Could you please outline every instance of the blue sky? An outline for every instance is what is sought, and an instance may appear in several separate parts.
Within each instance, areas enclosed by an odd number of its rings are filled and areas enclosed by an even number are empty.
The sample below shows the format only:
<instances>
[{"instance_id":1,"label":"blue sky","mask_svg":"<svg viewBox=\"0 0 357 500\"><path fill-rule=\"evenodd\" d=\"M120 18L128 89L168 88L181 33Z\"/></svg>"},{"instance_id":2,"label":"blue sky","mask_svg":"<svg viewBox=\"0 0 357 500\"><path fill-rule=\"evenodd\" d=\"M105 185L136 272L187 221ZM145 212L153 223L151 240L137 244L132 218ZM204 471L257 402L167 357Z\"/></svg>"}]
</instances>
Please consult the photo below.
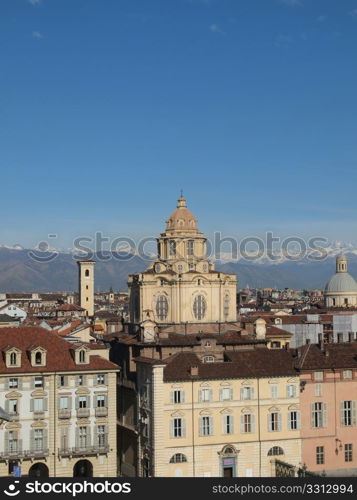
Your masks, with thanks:
<instances>
[{"instance_id":1,"label":"blue sky","mask_svg":"<svg viewBox=\"0 0 357 500\"><path fill-rule=\"evenodd\" d=\"M221 230L225 235L258 235L269 229L280 235L321 235L357 243L356 219L357 141L357 0L1 0L0 7L0 107L1 224L0 244L34 245L51 233L57 233L57 246L70 246L72 238L79 234L92 236L96 230L108 235L146 236L159 234L182 188L205 233Z\"/></svg>"}]
</instances>

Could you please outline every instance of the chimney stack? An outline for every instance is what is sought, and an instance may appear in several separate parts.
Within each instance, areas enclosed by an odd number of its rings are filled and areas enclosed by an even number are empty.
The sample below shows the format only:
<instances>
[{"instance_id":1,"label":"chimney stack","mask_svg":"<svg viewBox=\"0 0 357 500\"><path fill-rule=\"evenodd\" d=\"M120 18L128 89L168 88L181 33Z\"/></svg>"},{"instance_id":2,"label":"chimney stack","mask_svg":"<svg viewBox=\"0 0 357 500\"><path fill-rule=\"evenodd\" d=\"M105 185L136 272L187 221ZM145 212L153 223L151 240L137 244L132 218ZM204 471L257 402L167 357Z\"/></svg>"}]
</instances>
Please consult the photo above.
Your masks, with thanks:
<instances>
[{"instance_id":1,"label":"chimney stack","mask_svg":"<svg viewBox=\"0 0 357 500\"><path fill-rule=\"evenodd\" d=\"M191 366L190 371L191 376L198 376L198 366Z\"/></svg>"}]
</instances>

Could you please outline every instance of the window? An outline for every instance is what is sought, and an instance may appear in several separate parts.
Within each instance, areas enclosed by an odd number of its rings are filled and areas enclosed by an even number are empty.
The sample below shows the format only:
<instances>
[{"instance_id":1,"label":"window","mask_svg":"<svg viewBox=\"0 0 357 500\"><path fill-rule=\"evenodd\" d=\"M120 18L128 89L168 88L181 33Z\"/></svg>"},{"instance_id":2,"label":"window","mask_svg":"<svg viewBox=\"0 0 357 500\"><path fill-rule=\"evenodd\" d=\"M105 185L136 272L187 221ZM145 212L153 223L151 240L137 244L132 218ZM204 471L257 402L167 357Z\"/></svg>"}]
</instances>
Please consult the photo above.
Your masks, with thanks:
<instances>
[{"instance_id":1,"label":"window","mask_svg":"<svg viewBox=\"0 0 357 500\"><path fill-rule=\"evenodd\" d=\"M208 341L206 341L204 345L206 347L211 347L211 343Z\"/></svg>"},{"instance_id":2,"label":"window","mask_svg":"<svg viewBox=\"0 0 357 500\"><path fill-rule=\"evenodd\" d=\"M106 434L106 429L105 425L98 425L97 430L97 434L98 446L103 448L105 447L107 443Z\"/></svg>"},{"instance_id":3,"label":"window","mask_svg":"<svg viewBox=\"0 0 357 500\"><path fill-rule=\"evenodd\" d=\"M79 386L85 385L84 384L84 376L82 375L78 375L78 377L77 381Z\"/></svg>"},{"instance_id":4,"label":"window","mask_svg":"<svg viewBox=\"0 0 357 500\"><path fill-rule=\"evenodd\" d=\"M207 363L211 362L215 362L215 357L210 355L206 356L205 355L202 359L202 362Z\"/></svg>"},{"instance_id":5,"label":"window","mask_svg":"<svg viewBox=\"0 0 357 500\"><path fill-rule=\"evenodd\" d=\"M97 377L96 381L97 385L105 385L105 375L103 374L98 374Z\"/></svg>"},{"instance_id":6,"label":"window","mask_svg":"<svg viewBox=\"0 0 357 500\"><path fill-rule=\"evenodd\" d=\"M162 295L161 295L157 297L156 306L156 313L159 320L164 320L167 318L168 312L168 302L166 296Z\"/></svg>"},{"instance_id":7,"label":"window","mask_svg":"<svg viewBox=\"0 0 357 500\"><path fill-rule=\"evenodd\" d=\"M44 386L43 376L42 378L42 376L38 376L34 378L34 387L36 388L40 388Z\"/></svg>"},{"instance_id":8,"label":"window","mask_svg":"<svg viewBox=\"0 0 357 500\"><path fill-rule=\"evenodd\" d=\"M184 437L185 435L184 419L182 418L173 418L171 422L171 437L175 438Z\"/></svg>"},{"instance_id":9,"label":"window","mask_svg":"<svg viewBox=\"0 0 357 500\"><path fill-rule=\"evenodd\" d=\"M98 395L97 398L97 405L98 409L100 407L105 407L105 396L103 395Z\"/></svg>"},{"instance_id":10,"label":"window","mask_svg":"<svg viewBox=\"0 0 357 500\"><path fill-rule=\"evenodd\" d=\"M187 459L185 455L181 453L176 453L178 454L173 455L170 460L170 463L182 463L187 462Z\"/></svg>"},{"instance_id":11,"label":"window","mask_svg":"<svg viewBox=\"0 0 357 500\"><path fill-rule=\"evenodd\" d=\"M252 414L245 414L241 415L241 432L244 433L250 433L255 432L254 428L254 424L255 416Z\"/></svg>"},{"instance_id":12,"label":"window","mask_svg":"<svg viewBox=\"0 0 357 500\"><path fill-rule=\"evenodd\" d=\"M10 365L15 366L17 365L17 354L14 352L13 351L10 355Z\"/></svg>"},{"instance_id":13,"label":"window","mask_svg":"<svg viewBox=\"0 0 357 500\"><path fill-rule=\"evenodd\" d=\"M183 271L183 265L179 264L178 267L178 272L181 274Z\"/></svg>"},{"instance_id":14,"label":"window","mask_svg":"<svg viewBox=\"0 0 357 500\"><path fill-rule=\"evenodd\" d=\"M290 398L295 398L296 396L296 386L294 385L288 385L287 388L287 397Z\"/></svg>"},{"instance_id":15,"label":"window","mask_svg":"<svg viewBox=\"0 0 357 500\"><path fill-rule=\"evenodd\" d=\"M322 385L321 383L317 383L316 385L315 383L315 396L319 397L322 396Z\"/></svg>"},{"instance_id":16,"label":"window","mask_svg":"<svg viewBox=\"0 0 357 500\"><path fill-rule=\"evenodd\" d=\"M176 242L174 241L170 241L169 244L169 255L171 256L175 256L176 254Z\"/></svg>"},{"instance_id":17,"label":"window","mask_svg":"<svg viewBox=\"0 0 357 500\"><path fill-rule=\"evenodd\" d=\"M284 455L284 451L281 447L277 446L273 446L268 452L268 456L277 456Z\"/></svg>"},{"instance_id":18,"label":"window","mask_svg":"<svg viewBox=\"0 0 357 500\"><path fill-rule=\"evenodd\" d=\"M59 383L60 387L63 387L67 385L66 381L67 383L67 381L65 376L60 376L59 379Z\"/></svg>"},{"instance_id":19,"label":"window","mask_svg":"<svg viewBox=\"0 0 357 500\"><path fill-rule=\"evenodd\" d=\"M281 431L281 414L278 412L273 412L268 415L268 430L271 432Z\"/></svg>"},{"instance_id":20,"label":"window","mask_svg":"<svg viewBox=\"0 0 357 500\"><path fill-rule=\"evenodd\" d=\"M40 352L36 352L35 355L35 364L40 365L42 364L42 353Z\"/></svg>"},{"instance_id":21,"label":"window","mask_svg":"<svg viewBox=\"0 0 357 500\"><path fill-rule=\"evenodd\" d=\"M81 408L87 408L87 397L85 396L79 396L78 403L78 407Z\"/></svg>"},{"instance_id":22,"label":"window","mask_svg":"<svg viewBox=\"0 0 357 500\"><path fill-rule=\"evenodd\" d=\"M208 416L205 416L200 418L200 434L201 436L205 436L212 435L213 433L213 421L212 417Z\"/></svg>"},{"instance_id":23,"label":"window","mask_svg":"<svg viewBox=\"0 0 357 500\"><path fill-rule=\"evenodd\" d=\"M317 446L316 449L316 464L320 465L323 464L324 464L324 447L322 446Z\"/></svg>"},{"instance_id":24,"label":"window","mask_svg":"<svg viewBox=\"0 0 357 500\"><path fill-rule=\"evenodd\" d=\"M60 403L59 405L60 409L69 409L69 398L67 397L61 397L60 399Z\"/></svg>"},{"instance_id":25,"label":"window","mask_svg":"<svg viewBox=\"0 0 357 500\"><path fill-rule=\"evenodd\" d=\"M190 270L194 270L195 268L195 264L193 263L189 263L189 268Z\"/></svg>"},{"instance_id":26,"label":"window","mask_svg":"<svg viewBox=\"0 0 357 500\"><path fill-rule=\"evenodd\" d=\"M341 425L344 426L349 426L356 425L356 406L354 401L344 401L340 403L340 407Z\"/></svg>"},{"instance_id":27,"label":"window","mask_svg":"<svg viewBox=\"0 0 357 500\"><path fill-rule=\"evenodd\" d=\"M352 370L344 370L343 373L343 378L346 379L352 379Z\"/></svg>"},{"instance_id":28,"label":"window","mask_svg":"<svg viewBox=\"0 0 357 500\"><path fill-rule=\"evenodd\" d=\"M194 254L194 240L190 240L188 241L187 242L187 255L189 256L193 256Z\"/></svg>"},{"instance_id":29,"label":"window","mask_svg":"<svg viewBox=\"0 0 357 500\"><path fill-rule=\"evenodd\" d=\"M271 398L276 399L278 398L278 386L275 384L270 386Z\"/></svg>"},{"instance_id":30,"label":"window","mask_svg":"<svg viewBox=\"0 0 357 500\"><path fill-rule=\"evenodd\" d=\"M17 435L16 431L9 431L8 438L8 445L9 451L13 453L18 451L18 442Z\"/></svg>"},{"instance_id":31,"label":"window","mask_svg":"<svg viewBox=\"0 0 357 500\"><path fill-rule=\"evenodd\" d=\"M42 451L44 447L44 440L43 429L35 429L34 432L34 450L37 451Z\"/></svg>"},{"instance_id":32,"label":"window","mask_svg":"<svg viewBox=\"0 0 357 500\"><path fill-rule=\"evenodd\" d=\"M203 388L205 389L201 389L199 393L199 401L202 402L210 402L212 398L212 390L208 388Z\"/></svg>"},{"instance_id":33,"label":"window","mask_svg":"<svg viewBox=\"0 0 357 500\"><path fill-rule=\"evenodd\" d=\"M33 399L33 411L36 412L40 412L44 411L44 402L43 398L37 398Z\"/></svg>"},{"instance_id":34,"label":"window","mask_svg":"<svg viewBox=\"0 0 357 500\"><path fill-rule=\"evenodd\" d=\"M312 426L313 428L317 428L326 427L327 417L326 419L327 407L326 403L317 402L311 404L312 412L311 416L312 418Z\"/></svg>"},{"instance_id":35,"label":"window","mask_svg":"<svg viewBox=\"0 0 357 500\"><path fill-rule=\"evenodd\" d=\"M78 442L79 448L85 449L87 446L87 427L83 426L80 426L78 430Z\"/></svg>"},{"instance_id":36,"label":"window","mask_svg":"<svg viewBox=\"0 0 357 500\"><path fill-rule=\"evenodd\" d=\"M288 414L288 429L291 430L298 430L300 427L300 415L298 411L290 411Z\"/></svg>"},{"instance_id":37,"label":"window","mask_svg":"<svg viewBox=\"0 0 357 500\"><path fill-rule=\"evenodd\" d=\"M222 388L220 392L221 400L222 401L227 401L232 400L233 395L233 391L232 388L228 387L224 388Z\"/></svg>"},{"instance_id":38,"label":"window","mask_svg":"<svg viewBox=\"0 0 357 500\"><path fill-rule=\"evenodd\" d=\"M345 462L351 462L353 461L352 444L345 444L344 446L345 458Z\"/></svg>"},{"instance_id":39,"label":"window","mask_svg":"<svg viewBox=\"0 0 357 500\"><path fill-rule=\"evenodd\" d=\"M203 295L199 295L195 297L193 305L193 310L194 316L197 320L201 320L204 319L206 312L207 307L206 302L206 301Z\"/></svg>"},{"instance_id":40,"label":"window","mask_svg":"<svg viewBox=\"0 0 357 500\"><path fill-rule=\"evenodd\" d=\"M10 378L9 381L8 385L9 389L19 388L17 387L19 387L18 378Z\"/></svg>"},{"instance_id":41,"label":"window","mask_svg":"<svg viewBox=\"0 0 357 500\"><path fill-rule=\"evenodd\" d=\"M319 372L314 372L314 380L317 381L323 381L323 372L321 371L317 371Z\"/></svg>"},{"instance_id":42,"label":"window","mask_svg":"<svg viewBox=\"0 0 357 500\"><path fill-rule=\"evenodd\" d=\"M249 400L254 399L254 388L252 387L242 387L241 390L241 400Z\"/></svg>"},{"instance_id":43,"label":"window","mask_svg":"<svg viewBox=\"0 0 357 500\"><path fill-rule=\"evenodd\" d=\"M8 406L9 410L8 410L10 414L17 414L18 408L18 400L16 399L10 399L8 403Z\"/></svg>"},{"instance_id":44,"label":"window","mask_svg":"<svg viewBox=\"0 0 357 500\"><path fill-rule=\"evenodd\" d=\"M88 269L86 270L85 271L85 277L89 277L89 273L90 274Z\"/></svg>"},{"instance_id":45,"label":"window","mask_svg":"<svg viewBox=\"0 0 357 500\"><path fill-rule=\"evenodd\" d=\"M171 402L175 404L179 404L184 402L184 391L180 390L175 390L171 392Z\"/></svg>"},{"instance_id":46,"label":"window","mask_svg":"<svg viewBox=\"0 0 357 500\"><path fill-rule=\"evenodd\" d=\"M233 416L231 415L224 415L223 418L223 434L231 434L234 432L233 427Z\"/></svg>"},{"instance_id":47,"label":"window","mask_svg":"<svg viewBox=\"0 0 357 500\"><path fill-rule=\"evenodd\" d=\"M79 353L79 362L81 363L85 363L86 359L85 360L86 356L86 352L83 350L82 349Z\"/></svg>"}]
</instances>

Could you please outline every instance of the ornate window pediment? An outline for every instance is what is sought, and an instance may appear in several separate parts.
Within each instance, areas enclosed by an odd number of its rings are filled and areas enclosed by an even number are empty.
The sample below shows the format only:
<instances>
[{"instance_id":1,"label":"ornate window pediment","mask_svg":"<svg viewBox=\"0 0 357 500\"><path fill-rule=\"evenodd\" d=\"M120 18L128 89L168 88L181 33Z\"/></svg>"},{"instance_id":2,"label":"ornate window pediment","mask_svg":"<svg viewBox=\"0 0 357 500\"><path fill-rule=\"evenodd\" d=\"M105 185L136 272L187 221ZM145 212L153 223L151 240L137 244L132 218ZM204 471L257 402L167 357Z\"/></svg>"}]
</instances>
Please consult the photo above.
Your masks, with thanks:
<instances>
[{"instance_id":1,"label":"ornate window pediment","mask_svg":"<svg viewBox=\"0 0 357 500\"><path fill-rule=\"evenodd\" d=\"M252 381L248 380L243 380L241 383L242 386L250 386L252 385Z\"/></svg>"},{"instance_id":2,"label":"ornate window pediment","mask_svg":"<svg viewBox=\"0 0 357 500\"><path fill-rule=\"evenodd\" d=\"M221 382L220 385L224 387L227 387L233 385L229 382Z\"/></svg>"},{"instance_id":3,"label":"ornate window pediment","mask_svg":"<svg viewBox=\"0 0 357 500\"><path fill-rule=\"evenodd\" d=\"M234 412L231 409L227 408L224 409L219 412L223 415L227 414L231 414Z\"/></svg>"},{"instance_id":4,"label":"ornate window pediment","mask_svg":"<svg viewBox=\"0 0 357 500\"><path fill-rule=\"evenodd\" d=\"M249 414L253 413L253 409L250 407L244 407L243 409L242 407L241 413L245 414Z\"/></svg>"},{"instance_id":5,"label":"ornate window pediment","mask_svg":"<svg viewBox=\"0 0 357 500\"><path fill-rule=\"evenodd\" d=\"M12 391L12 392L6 394L5 397L7 399L17 399L22 397L22 394L16 391Z\"/></svg>"},{"instance_id":6,"label":"ornate window pediment","mask_svg":"<svg viewBox=\"0 0 357 500\"><path fill-rule=\"evenodd\" d=\"M279 382L279 380L275 379L271 379L267 382L270 384L278 384Z\"/></svg>"},{"instance_id":7,"label":"ornate window pediment","mask_svg":"<svg viewBox=\"0 0 357 500\"><path fill-rule=\"evenodd\" d=\"M200 384L200 387L210 387L210 383L208 382L204 382Z\"/></svg>"},{"instance_id":8,"label":"ornate window pediment","mask_svg":"<svg viewBox=\"0 0 357 500\"><path fill-rule=\"evenodd\" d=\"M292 411L297 410L299 410L299 405L295 404L293 404L289 406L288 409L288 410Z\"/></svg>"},{"instance_id":9,"label":"ornate window pediment","mask_svg":"<svg viewBox=\"0 0 357 500\"><path fill-rule=\"evenodd\" d=\"M280 410L280 408L276 406L271 406L273 407L270 407L268 411L272 413L273 412L279 412Z\"/></svg>"},{"instance_id":10,"label":"ornate window pediment","mask_svg":"<svg viewBox=\"0 0 357 500\"><path fill-rule=\"evenodd\" d=\"M172 417L176 418L183 417L184 417L185 413L184 415L184 412L180 411L176 411L172 413L171 416Z\"/></svg>"},{"instance_id":11,"label":"ornate window pediment","mask_svg":"<svg viewBox=\"0 0 357 500\"><path fill-rule=\"evenodd\" d=\"M208 415L206 416L211 415L212 415L212 412L210 410L206 409L204 410L202 410L199 414L203 416Z\"/></svg>"}]
</instances>

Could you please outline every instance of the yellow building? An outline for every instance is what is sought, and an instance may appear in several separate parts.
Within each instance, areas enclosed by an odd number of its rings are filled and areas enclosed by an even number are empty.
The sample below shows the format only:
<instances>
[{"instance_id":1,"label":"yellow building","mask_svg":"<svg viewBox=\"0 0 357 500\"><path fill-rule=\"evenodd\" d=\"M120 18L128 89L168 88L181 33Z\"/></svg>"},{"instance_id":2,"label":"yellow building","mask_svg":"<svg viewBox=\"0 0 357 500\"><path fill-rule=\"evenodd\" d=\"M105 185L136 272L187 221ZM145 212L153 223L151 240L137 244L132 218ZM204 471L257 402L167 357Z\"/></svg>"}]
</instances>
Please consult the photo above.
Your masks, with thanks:
<instances>
[{"instance_id":1,"label":"yellow building","mask_svg":"<svg viewBox=\"0 0 357 500\"><path fill-rule=\"evenodd\" d=\"M200 324L216 322L223 323L235 322L237 318L236 307L236 297L237 277L233 275L215 271L213 263L207 258L206 239L203 233L198 231L197 220L187 207L185 198L180 196L177 207L166 222L166 230L158 239L158 257L144 273L129 275L130 303L130 323L142 323L146 321L151 323L145 328L149 342L155 333L152 323L160 325L175 323L195 323Z\"/></svg>"},{"instance_id":2,"label":"yellow building","mask_svg":"<svg viewBox=\"0 0 357 500\"><path fill-rule=\"evenodd\" d=\"M20 466L22 475L49 477L117 477L116 418L116 392L118 367L103 356L103 346L96 344L70 343L39 327L0 328L0 406L13 417L10 422L3 424L0 434L0 476L8 476L15 466Z\"/></svg>"},{"instance_id":3,"label":"yellow building","mask_svg":"<svg viewBox=\"0 0 357 500\"><path fill-rule=\"evenodd\" d=\"M79 267L79 306L86 310L86 315L92 317L94 314L94 269L95 261L89 260L84 260L80 261L76 261Z\"/></svg>"},{"instance_id":4,"label":"yellow building","mask_svg":"<svg viewBox=\"0 0 357 500\"><path fill-rule=\"evenodd\" d=\"M292 355L289 351L260 348L243 351L227 351L223 362L203 362L193 353L178 353L164 360L158 360L142 357L136 358L139 401L138 429L139 433L139 476L171 477L189 476L194 477L270 477L276 475L276 459L297 466L301 465L300 414L299 399L299 376L294 368Z\"/></svg>"}]
</instances>

